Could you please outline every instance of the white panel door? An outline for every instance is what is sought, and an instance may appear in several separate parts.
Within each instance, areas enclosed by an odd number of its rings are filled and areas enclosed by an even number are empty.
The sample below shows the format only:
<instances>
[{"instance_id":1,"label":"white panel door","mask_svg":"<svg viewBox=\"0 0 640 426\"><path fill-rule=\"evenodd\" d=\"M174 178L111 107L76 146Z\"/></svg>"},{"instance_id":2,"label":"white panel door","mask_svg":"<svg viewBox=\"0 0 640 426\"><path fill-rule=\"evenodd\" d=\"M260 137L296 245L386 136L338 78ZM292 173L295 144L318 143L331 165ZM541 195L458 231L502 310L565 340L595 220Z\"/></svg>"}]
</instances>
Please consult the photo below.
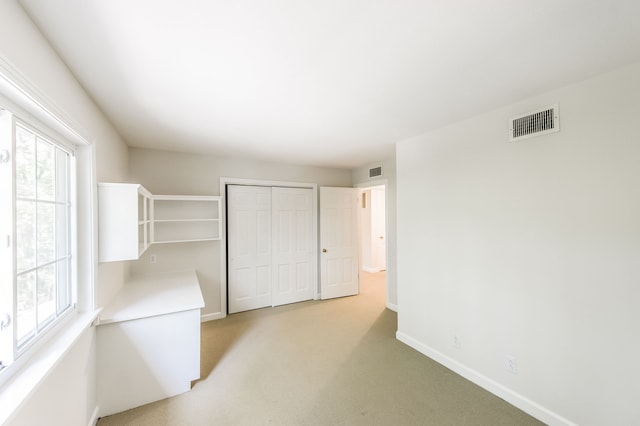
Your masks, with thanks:
<instances>
[{"instance_id":1,"label":"white panel door","mask_svg":"<svg viewBox=\"0 0 640 426\"><path fill-rule=\"evenodd\" d=\"M312 200L312 190L308 188L293 188L273 187L272 192L272 266L273 306L298 302L313 299L316 287L316 280L313 275L315 251L313 245Z\"/></svg>"},{"instance_id":2,"label":"white panel door","mask_svg":"<svg viewBox=\"0 0 640 426\"><path fill-rule=\"evenodd\" d=\"M357 237L357 213L356 209L357 195L355 188L320 187L321 269L321 298L326 299L354 295L359 293L358 270Z\"/></svg>"},{"instance_id":3,"label":"white panel door","mask_svg":"<svg viewBox=\"0 0 640 426\"><path fill-rule=\"evenodd\" d=\"M228 205L228 290L229 314L268 306L272 306L271 293L271 188L251 186L229 185L227 189Z\"/></svg>"}]
</instances>

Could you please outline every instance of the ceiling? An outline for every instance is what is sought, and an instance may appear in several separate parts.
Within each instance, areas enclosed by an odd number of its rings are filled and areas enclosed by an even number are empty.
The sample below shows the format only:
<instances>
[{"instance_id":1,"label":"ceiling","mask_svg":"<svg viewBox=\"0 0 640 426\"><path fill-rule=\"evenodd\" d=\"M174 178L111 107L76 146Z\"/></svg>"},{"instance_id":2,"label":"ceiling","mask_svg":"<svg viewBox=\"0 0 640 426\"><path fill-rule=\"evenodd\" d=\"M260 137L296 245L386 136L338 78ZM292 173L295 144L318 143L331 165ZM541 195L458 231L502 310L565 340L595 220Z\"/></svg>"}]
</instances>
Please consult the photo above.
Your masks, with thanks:
<instances>
[{"instance_id":1,"label":"ceiling","mask_svg":"<svg viewBox=\"0 0 640 426\"><path fill-rule=\"evenodd\" d=\"M19 0L83 86L130 146L261 159L295 164L351 168L393 157L395 142L492 109L637 61L640 57L640 1L604 0L433 0L429 1L365 0Z\"/></svg>"}]
</instances>

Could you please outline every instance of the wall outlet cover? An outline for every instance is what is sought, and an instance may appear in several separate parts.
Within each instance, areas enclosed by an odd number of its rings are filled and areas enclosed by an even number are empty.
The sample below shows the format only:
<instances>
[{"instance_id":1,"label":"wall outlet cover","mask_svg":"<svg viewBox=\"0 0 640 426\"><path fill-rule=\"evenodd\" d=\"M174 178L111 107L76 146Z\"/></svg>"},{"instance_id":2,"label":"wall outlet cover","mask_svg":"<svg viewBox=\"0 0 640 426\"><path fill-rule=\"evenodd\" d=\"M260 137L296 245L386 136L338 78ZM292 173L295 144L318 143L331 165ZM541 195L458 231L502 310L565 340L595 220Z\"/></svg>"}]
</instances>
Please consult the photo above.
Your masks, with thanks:
<instances>
[{"instance_id":1,"label":"wall outlet cover","mask_svg":"<svg viewBox=\"0 0 640 426\"><path fill-rule=\"evenodd\" d=\"M505 359L507 372L508 371L514 374L517 374L518 367L517 364L517 360L514 356L508 355L507 355Z\"/></svg>"},{"instance_id":2,"label":"wall outlet cover","mask_svg":"<svg viewBox=\"0 0 640 426\"><path fill-rule=\"evenodd\" d=\"M461 346L461 341L459 336L457 335L453 335L452 339L452 343L454 347L459 349Z\"/></svg>"}]
</instances>

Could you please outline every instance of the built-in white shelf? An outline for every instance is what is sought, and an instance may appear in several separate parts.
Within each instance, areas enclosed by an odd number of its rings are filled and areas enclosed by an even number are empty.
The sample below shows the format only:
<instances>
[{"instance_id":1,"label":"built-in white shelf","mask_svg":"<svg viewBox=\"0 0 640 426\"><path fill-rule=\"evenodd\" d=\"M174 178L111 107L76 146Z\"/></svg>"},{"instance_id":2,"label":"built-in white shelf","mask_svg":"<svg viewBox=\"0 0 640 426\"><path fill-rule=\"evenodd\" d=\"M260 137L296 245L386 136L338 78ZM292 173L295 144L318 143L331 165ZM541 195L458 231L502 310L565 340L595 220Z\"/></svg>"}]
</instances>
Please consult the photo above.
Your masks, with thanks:
<instances>
[{"instance_id":1,"label":"built-in white shelf","mask_svg":"<svg viewBox=\"0 0 640 426\"><path fill-rule=\"evenodd\" d=\"M164 243L176 243L221 240L221 196L153 195L141 185L126 183L100 183L98 188L99 200L99 260L103 262L138 259L151 244Z\"/></svg>"},{"instance_id":2,"label":"built-in white shelf","mask_svg":"<svg viewBox=\"0 0 640 426\"><path fill-rule=\"evenodd\" d=\"M219 240L221 235L220 205L221 197L215 196L187 196L165 195L154 195L152 201L152 243L190 242Z\"/></svg>"}]
</instances>

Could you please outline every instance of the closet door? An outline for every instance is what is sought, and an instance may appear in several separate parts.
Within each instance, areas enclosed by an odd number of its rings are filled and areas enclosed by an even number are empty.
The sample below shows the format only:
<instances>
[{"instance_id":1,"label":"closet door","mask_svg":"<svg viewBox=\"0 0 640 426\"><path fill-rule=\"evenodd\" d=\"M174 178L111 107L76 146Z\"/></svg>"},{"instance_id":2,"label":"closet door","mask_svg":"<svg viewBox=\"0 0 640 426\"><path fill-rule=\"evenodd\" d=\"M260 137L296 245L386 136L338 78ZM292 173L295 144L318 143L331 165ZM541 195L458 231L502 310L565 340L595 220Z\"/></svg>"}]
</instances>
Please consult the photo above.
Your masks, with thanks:
<instances>
[{"instance_id":1,"label":"closet door","mask_svg":"<svg viewBox=\"0 0 640 426\"><path fill-rule=\"evenodd\" d=\"M227 186L228 207L228 284L229 314L268 306L272 306L271 265L271 188L265 187L231 185Z\"/></svg>"},{"instance_id":2,"label":"closet door","mask_svg":"<svg viewBox=\"0 0 640 426\"><path fill-rule=\"evenodd\" d=\"M272 192L272 264L273 306L298 302L313 299L316 288L313 272L315 253L313 244L312 201L312 190L307 188L291 188L273 187Z\"/></svg>"}]
</instances>

